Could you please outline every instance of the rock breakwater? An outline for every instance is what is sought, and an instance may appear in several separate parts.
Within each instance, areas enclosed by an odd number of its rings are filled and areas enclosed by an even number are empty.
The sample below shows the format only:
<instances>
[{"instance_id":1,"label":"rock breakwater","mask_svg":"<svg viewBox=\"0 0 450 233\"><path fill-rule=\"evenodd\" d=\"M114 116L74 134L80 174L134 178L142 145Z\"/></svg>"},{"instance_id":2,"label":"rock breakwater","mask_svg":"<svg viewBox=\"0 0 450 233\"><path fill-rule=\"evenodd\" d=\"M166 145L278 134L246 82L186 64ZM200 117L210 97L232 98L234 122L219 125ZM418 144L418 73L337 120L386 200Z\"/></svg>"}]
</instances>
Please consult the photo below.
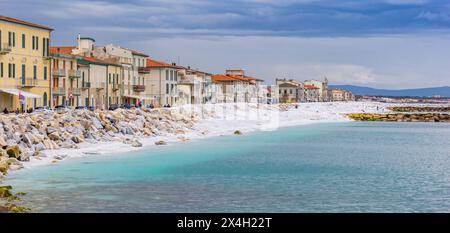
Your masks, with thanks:
<instances>
[{"instance_id":1,"label":"rock breakwater","mask_svg":"<svg viewBox=\"0 0 450 233\"><path fill-rule=\"evenodd\" d=\"M354 113L346 115L351 119L359 121L378 121L401 122L450 122L450 114L433 113L413 114L401 114L397 113L389 114L362 113Z\"/></svg>"}]
</instances>

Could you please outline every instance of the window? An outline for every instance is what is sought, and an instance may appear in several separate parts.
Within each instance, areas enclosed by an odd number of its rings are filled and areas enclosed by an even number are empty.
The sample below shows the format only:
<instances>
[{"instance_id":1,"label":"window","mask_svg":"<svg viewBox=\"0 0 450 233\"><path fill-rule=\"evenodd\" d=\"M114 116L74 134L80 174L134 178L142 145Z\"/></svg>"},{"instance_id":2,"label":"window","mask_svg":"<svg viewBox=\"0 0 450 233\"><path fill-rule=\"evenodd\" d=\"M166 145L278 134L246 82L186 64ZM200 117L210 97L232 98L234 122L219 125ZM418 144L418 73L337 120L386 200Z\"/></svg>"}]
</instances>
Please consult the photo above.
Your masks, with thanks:
<instances>
[{"instance_id":1,"label":"window","mask_svg":"<svg viewBox=\"0 0 450 233\"><path fill-rule=\"evenodd\" d=\"M25 34L22 34L22 48L25 48L26 39Z\"/></svg>"},{"instance_id":2,"label":"window","mask_svg":"<svg viewBox=\"0 0 450 233\"><path fill-rule=\"evenodd\" d=\"M11 78L15 78L15 64L13 64L9 63L8 66L8 77Z\"/></svg>"},{"instance_id":3,"label":"window","mask_svg":"<svg viewBox=\"0 0 450 233\"><path fill-rule=\"evenodd\" d=\"M15 32L8 32L8 45L12 47L15 47Z\"/></svg>"},{"instance_id":4,"label":"window","mask_svg":"<svg viewBox=\"0 0 450 233\"><path fill-rule=\"evenodd\" d=\"M111 84L111 74L109 74L108 83Z\"/></svg>"},{"instance_id":5,"label":"window","mask_svg":"<svg viewBox=\"0 0 450 233\"><path fill-rule=\"evenodd\" d=\"M166 84L166 94L169 94L169 84Z\"/></svg>"},{"instance_id":6,"label":"window","mask_svg":"<svg viewBox=\"0 0 450 233\"><path fill-rule=\"evenodd\" d=\"M37 67L35 64L33 67L33 79L37 79Z\"/></svg>"},{"instance_id":7,"label":"window","mask_svg":"<svg viewBox=\"0 0 450 233\"><path fill-rule=\"evenodd\" d=\"M36 43L35 41L36 49L37 51L39 48L39 37L36 37Z\"/></svg>"},{"instance_id":8,"label":"window","mask_svg":"<svg viewBox=\"0 0 450 233\"><path fill-rule=\"evenodd\" d=\"M32 36L32 50L35 50L35 36Z\"/></svg>"},{"instance_id":9,"label":"window","mask_svg":"<svg viewBox=\"0 0 450 233\"><path fill-rule=\"evenodd\" d=\"M0 63L0 78L3 78L3 63Z\"/></svg>"},{"instance_id":10,"label":"window","mask_svg":"<svg viewBox=\"0 0 450 233\"><path fill-rule=\"evenodd\" d=\"M47 67L44 67L44 80L47 80Z\"/></svg>"},{"instance_id":11,"label":"window","mask_svg":"<svg viewBox=\"0 0 450 233\"><path fill-rule=\"evenodd\" d=\"M46 106L47 106L47 94L48 93L44 92L43 97L43 105Z\"/></svg>"},{"instance_id":12,"label":"window","mask_svg":"<svg viewBox=\"0 0 450 233\"><path fill-rule=\"evenodd\" d=\"M169 72L170 71L166 70L166 79L168 82L169 78Z\"/></svg>"}]
</instances>

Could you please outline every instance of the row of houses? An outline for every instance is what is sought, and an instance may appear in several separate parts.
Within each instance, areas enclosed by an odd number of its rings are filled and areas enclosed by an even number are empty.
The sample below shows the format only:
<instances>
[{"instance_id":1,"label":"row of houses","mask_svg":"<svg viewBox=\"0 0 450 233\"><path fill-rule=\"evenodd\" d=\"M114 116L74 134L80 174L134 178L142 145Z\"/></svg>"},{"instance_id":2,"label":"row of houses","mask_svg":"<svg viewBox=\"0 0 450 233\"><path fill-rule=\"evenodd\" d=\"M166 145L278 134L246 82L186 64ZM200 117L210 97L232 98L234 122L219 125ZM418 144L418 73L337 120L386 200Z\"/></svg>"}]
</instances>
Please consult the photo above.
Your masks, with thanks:
<instances>
[{"instance_id":1,"label":"row of houses","mask_svg":"<svg viewBox=\"0 0 450 233\"><path fill-rule=\"evenodd\" d=\"M97 45L94 38L78 36L76 43L72 46L51 46L51 35L53 28L4 16L0 16L0 108L10 110L34 108L44 106L52 107L60 105L71 106L89 106L105 109L113 105L153 105L158 106L184 104L245 102L260 103L278 103L278 92L277 85L269 86L263 84L263 80L249 76L242 69L231 69L222 74L212 74L204 71L156 60L144 53L113 44L103 45Z\"/></svg>"},{"instance_id":2,"label":"row of houses","mask_svg":"<svg viewBox=\"0 0 450 233\"><path fill-rule=\"evenodd\" d=\"M325 77L324 81L314 80L307 80L303 82L298 81L293 79L276 79L276 84L279 90L279 101L283 103L316 102L343 101L354 101L355 97L352 92L344 90L338 89L330 89L328 85L328 79Z\"/></svg>"}]
</instances>

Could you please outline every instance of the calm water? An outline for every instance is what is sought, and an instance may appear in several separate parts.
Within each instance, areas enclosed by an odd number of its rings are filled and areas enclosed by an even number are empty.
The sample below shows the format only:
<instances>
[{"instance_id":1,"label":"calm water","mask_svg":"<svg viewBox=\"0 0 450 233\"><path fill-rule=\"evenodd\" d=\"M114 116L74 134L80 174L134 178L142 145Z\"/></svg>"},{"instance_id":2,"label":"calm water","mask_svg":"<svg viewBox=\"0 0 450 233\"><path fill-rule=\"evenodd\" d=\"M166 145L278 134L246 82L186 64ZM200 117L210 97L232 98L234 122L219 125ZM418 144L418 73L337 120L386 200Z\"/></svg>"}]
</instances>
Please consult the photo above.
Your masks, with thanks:
<instances>
[{"instance_id":1,"label":"calm water","mask_svg":"<svg viewBox=\"0 0 450 233\"><path fill-rule=\"evenodd\" d=\"M14 186L16 191L24 191L28 193L24 204L39 212L437 212L450 212L450 124L402 123L342 123L304 126L281 129L277 131L256 133L250 135L220 137L163 147L148 149L137 153L103 157L94 157L70 160L59 164L29 169L10 176L8 182Z\"/></svg>"}]
</instances>

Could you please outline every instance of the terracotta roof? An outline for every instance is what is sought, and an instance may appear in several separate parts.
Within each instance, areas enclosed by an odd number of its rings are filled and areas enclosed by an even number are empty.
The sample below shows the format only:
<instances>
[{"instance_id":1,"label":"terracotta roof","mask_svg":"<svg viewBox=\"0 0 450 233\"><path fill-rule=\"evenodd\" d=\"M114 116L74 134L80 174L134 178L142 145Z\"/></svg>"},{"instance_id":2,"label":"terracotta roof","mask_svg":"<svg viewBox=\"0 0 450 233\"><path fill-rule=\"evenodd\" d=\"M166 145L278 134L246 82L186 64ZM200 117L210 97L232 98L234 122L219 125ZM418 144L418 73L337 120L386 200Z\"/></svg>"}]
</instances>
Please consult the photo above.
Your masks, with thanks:
<instances>
[{"instance_id":1,"label":"terracotta roof","mask_svg":"<svg viewBox=\"0 0 450 233\"><path fill-rule=\"evenodd\" d=\"M51 46L50 49L50 54L57 54L72 55L72 50L76 48L75 46Z\"/></svg>"},{"instance_id":2,"label":"terracotta roof","mask_svg":"<svg viewBox=\"0 0 450 233\"><path fill-rule=\"evenodd\" d=\"M170 64L160 61L155 60L148 58L147 57L146 66L146 67L161 68L175 68L179 69L181 67L174 65Z\"/></svg>"},{"instance_id":3,"label":"terracotta roof","mask_svg":"<svg viewBox=\"0 0 450 233\"><path fill-rule=\"evenodd\" d=\"M319 88L312 85L304 85L304 89L319 89Z\"/></svg>"},{"instance_id":4,"label":"terracotta roof","mask_svg":"<svg viewBox=\"0 0 450 233\"><path fill-rule=\"evenodd\" d=\"M219 74L215 74L217 75L213 75L212 78L213 80L218 82L229 81L243 81L248 82L253 80L251 80L243 77L227 75Z\"/></svg>"},{"instance_id":5,"label":"terracotta roof","mask_svg":"<svg viewBox=\"0 0 450 233\"><path fill-rule=\"evenodd\" d=\"M54 29L42 25L36 24L29 22L13 18L5 16L0 15L0 20L9 22L19 24L25 25L27 26L39 28L48 30L53 31Z\"/></svg>"},{"instance_id":6,"label":"terracotta roof","mask_svg":"<svg viewBox=\"0 0 450 233\"><path fill-rule=\"evenodd\" d=\"M132 53L132 54L145 57L149 57L149 55L143 53L133 50L129 49Z\"/></svg>"}]
</instances>

